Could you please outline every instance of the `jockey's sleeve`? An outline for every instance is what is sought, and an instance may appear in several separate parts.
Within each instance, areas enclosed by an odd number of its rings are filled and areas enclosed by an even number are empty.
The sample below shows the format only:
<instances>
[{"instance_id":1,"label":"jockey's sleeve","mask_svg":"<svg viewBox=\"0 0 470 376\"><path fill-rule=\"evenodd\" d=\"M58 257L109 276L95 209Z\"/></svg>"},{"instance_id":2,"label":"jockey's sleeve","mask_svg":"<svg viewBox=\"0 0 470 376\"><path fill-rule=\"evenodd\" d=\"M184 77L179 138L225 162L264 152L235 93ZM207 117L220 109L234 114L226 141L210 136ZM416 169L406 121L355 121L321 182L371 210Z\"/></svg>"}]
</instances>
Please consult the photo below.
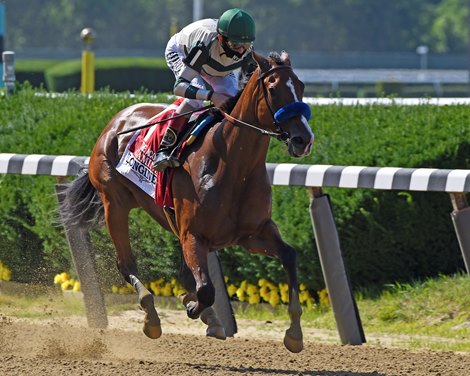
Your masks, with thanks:
<instances>
[{"instance_id":1,"label":"jockey's sleeve","mask_svg":"<svg viewBox=\"0 0 470 376\"><path fill-rule=\"evenodd\" d=\"M199 73L190 67L185 64L180 73L175 83L174 90L174 94L185 98L203 100L210 100L213 93L213 90L202 89L195 86L191 85L191 81L196 77L199 76Z\"/></svg>"}]
</instances>

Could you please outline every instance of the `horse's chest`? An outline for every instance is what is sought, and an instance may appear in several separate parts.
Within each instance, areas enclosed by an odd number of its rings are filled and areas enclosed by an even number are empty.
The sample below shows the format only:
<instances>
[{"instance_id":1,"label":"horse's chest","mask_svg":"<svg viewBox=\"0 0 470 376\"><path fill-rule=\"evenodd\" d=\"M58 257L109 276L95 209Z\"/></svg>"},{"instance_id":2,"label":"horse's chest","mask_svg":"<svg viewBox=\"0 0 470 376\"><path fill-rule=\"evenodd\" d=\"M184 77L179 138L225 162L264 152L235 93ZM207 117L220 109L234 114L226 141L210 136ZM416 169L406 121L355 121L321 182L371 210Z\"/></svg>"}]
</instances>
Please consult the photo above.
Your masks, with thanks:
<instances>
[{"instance_id":1,"label":"horse's chest","mask_svg":"<svg viewBox=\"0 0 470 376\"><path fill-rule=\"evenodd\" d=\"M199 232L206 238L217 244L236 244L237 240L250 234L255 233L260 226L266 219L270 217L270 208L269 201L255 194L250 190L245 190L237 189L237 186L228 187L220 186L209 179L207 182L207 187L213 184L204 194L200 195L200 204L196 213L195 222Z\"/></svg>"}]
</instances>

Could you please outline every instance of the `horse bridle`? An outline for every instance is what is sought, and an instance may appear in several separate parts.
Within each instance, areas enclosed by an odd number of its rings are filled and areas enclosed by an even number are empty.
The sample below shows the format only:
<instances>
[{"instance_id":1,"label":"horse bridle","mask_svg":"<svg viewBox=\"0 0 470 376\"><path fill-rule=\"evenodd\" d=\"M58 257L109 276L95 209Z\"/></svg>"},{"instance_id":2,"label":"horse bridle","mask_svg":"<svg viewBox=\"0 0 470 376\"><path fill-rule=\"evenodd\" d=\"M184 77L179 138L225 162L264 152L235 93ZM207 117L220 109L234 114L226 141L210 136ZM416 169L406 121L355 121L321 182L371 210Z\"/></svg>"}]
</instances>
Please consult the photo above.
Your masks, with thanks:
<instances>
[{"instance_id":1,"label":"horse bridle","mask_svg":"<svg viewBox=\"0 0 470 376\"><path fill-rule=\"evenodd\" d=\"M221 111L224 116L231 122L242 124L256 130L265 135L273 137L287 144L289 138L289 134L282 127L281 123L290 118L296 116L301 115L305 116L308 121L310 117L310 109L308 105L300 101L295 101L286 105L275 111L274 110L269 100L268 90L264 81L264 79L276 71L282 69L287 69L292 70L291 65L278 65L264 72L259 71L257 80L261 81L263 93L263 97L270 112L273 118L273 125L275 132L268 131L237 119L226 113Z\"/></svg>"},{"instance_id":2,"label":"horse bridle","mask_svg":"<svg viewBox=\"0 0 470 376\"><path fill-rule=\"evenodd\" d=\"M264 99L269 110L273 118L273 126L277 134L276 138L281 141L287 143L289 136L288 132L284 131L281 124L276 119L275 115L277 111L274 111L272 105L269 100L268 91L264 79L272 74L276 71L283 69L287 69L292 70L291 66L287 65L278 65L280 66L273 67L267 71L262 73L260 69L259 75L257 79L261 81L263 92Z\"/></svg>"}]
</instances>

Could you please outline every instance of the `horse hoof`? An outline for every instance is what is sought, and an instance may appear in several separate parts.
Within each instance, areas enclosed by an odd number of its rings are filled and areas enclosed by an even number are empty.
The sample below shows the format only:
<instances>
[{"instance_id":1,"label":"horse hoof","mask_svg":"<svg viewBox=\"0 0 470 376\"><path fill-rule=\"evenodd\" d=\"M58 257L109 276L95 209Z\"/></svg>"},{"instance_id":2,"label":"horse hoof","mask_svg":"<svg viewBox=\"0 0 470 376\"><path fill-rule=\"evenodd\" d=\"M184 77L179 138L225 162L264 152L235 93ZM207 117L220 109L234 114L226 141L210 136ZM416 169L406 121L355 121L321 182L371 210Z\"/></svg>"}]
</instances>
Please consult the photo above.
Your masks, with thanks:
<instances>
[{"instance_id":1,"label":"horse hoof","mask_svg":"<svg viewBox=\"0 0 470 376\"><path fill-rule=\"evenodd\" d=\"M287 349L291 352L294 353L298 353L302 351L303 349L303 340L301 339L296 339L286 334L284 338L284 344Z\"/></svg>"},{"instance_id":2,"label":"horse hoof","mask_svg":"<svg viewBox=\"0 0 470 376\"><path fill-rule=\"evenodd\" d=\"M199 318L200 313L198 309L199 306L198 303L199 302L191 301L187 304L186 309L187 307L187 313L188 317L192 319L196 319Z\"/></svg>"},{"instance_id":3,"label":"horse hoof","mask_svg":"<svg viewBox=\"0 0 470 376\"><path fill-rule=\"evenodd\" d=\"M146 336L152 339L158 339L162 334L160 319L155 308L154 303L153 296L150 294L146 294L140 298L140 304L142 309L145 313L143 331Z\"/></svg>"},{"instance_id":4,"label":"horse hoof","mask_svg":"<svg viewBox=\"0 0 470 376\"><path fill-rule=\"evenodd\" d=\"M156 326L144 325L143 330L144 333L148 338L153 339L157 339L161 337L162 333L161 326Z\"/></svg>"},{"instance_id":5,"label":"horse hoof","mask_svg":"<svg viewBox=\"0 0 470 376\"><path fill-rule=\"evenodd\" d=\"M212 326L207 328L206 331L206 336L208 337L212 337L217 339L224 340L227 338L226 335L224 327L217 325L216 326Z\"/></svg>"}]
</instances>

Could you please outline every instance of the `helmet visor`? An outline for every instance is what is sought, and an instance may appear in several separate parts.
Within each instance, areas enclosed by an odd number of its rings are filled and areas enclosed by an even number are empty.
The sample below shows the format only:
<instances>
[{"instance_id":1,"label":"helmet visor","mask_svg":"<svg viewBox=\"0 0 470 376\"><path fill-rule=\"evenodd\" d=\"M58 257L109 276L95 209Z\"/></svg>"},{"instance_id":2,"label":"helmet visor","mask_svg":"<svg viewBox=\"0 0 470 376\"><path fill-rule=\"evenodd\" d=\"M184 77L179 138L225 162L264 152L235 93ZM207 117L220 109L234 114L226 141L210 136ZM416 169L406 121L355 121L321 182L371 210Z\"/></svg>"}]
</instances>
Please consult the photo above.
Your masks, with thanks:
<instances>
[{"instance_id":1,"label":"helmet visor","mask_svg":"<svg viewBox=\"0 0 470 376\"><path fill-rule=\"evenodd\" d=\"M228 39L227 42L228 47L233 50L238 50L241 48L245 49L243 50L248 50L253 44L253 42L238 42Z\"/></svg>"}]
</instances>

